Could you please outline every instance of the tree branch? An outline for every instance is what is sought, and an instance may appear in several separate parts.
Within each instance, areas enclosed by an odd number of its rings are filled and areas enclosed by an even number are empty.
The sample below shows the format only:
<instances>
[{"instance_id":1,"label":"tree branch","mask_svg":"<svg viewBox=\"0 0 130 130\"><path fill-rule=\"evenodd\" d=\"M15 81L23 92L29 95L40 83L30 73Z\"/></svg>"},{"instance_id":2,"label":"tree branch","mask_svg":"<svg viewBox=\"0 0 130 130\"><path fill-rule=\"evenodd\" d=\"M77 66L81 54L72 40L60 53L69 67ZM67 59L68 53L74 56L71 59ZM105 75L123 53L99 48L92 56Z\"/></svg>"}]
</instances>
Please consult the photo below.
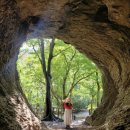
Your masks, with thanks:
<instances>
[{"instance_id":1,"label":"tree branch","mask_svg":"<svg viewBox=\"0 0 130 130\"><path fill-rule=\"evenodd\" d=\"M53 91L53 90L52 88L51 91L53 95L57 101L59 103L61 102L58 100L62 98L55 94L57 93Z\"/></svg>"},{"instance_id":2,"label":"tree branch","mask_svg":"<svg viewBox=\"0 0 130 130\"><path fill-rule=\"evenodd\" d=\"M44 52L44 43L43 39L40 39L41 44L39 44L40 46L41 60L42 70L45 77L46 79L47 77L47 75L46 64Z\"/></svg>"},{"instance_id":3,"label":"tree branch","mask_svg":"<svg viewBox=\"0 0 130 130\"><path fill-rule=\"evenodd\" d=\"M32 44L33 49L40 62L41 63L42 63L41 59L37 51L36 50L34 45Z\"/></svg>"},{"instance_id":4,"label":"tree branch","mask_svg":"<svg viewBox=\"0 0 130 130\"><path fill-rule=\"evenodd\" d=\"M73 85L74 85L75 80L78 72L79 72L79 67L75 72L73 78L72 86Z\"/></svg>"},{"instance_id":5,"label":"tree branch","mask_svg":"<svg viewBox=\"0 0 130 130\"><path fill-rule=\"evenodd\" d=\"M74 86L80 82L80 81L89 77L93 74L95 73L95 71L86 76L79 79L74 85Z\"/></svg>"},{"instance_id":6,"label":"tree branch","mask_svg":"<svg viewBox=\"0 0 130 130\"><path fill-rule=\"evenodd\" d=\"M29 51L27 50L25 51L23 51L23 54L20 55L19 58L20 59ZM20 53L22 53L22 52L21 50Z\"/></svg>"},{"instance_id":7,"label":"tree branch","mask_svg":"<svg viewBox=\"0 0 130 130\"><path fill-rule=\"evenodd\" d=\"M63 50L59 50L61 51L52 57L55 57L59 55L69 49L70 47L67 48Z\"/></svg>"},{"instance_id":8,"label":"tree branch","mask_svg":"<svg viewBox=\"0 0 130 130\"><path fill-rule=\"evenodd\" d=\"M41 83L45 85L46 85L45 82L44 82L41 80L40 79L38 76L37 74L36 76L36 72L34 68L33 68L30 68L30 71L32 71L32 69L33 69L34 75L35 75L35 79L39 81Z\"/></svg>"},{"instance_id":9,"label":"tree branch","mask_svg":"<svg viewBox=\"0 0 130 130\"><path fill-rule=\"evenodd\" d=\"M70 60L71 62L73 60L76 54L76 50L75 50Z\"/></svg>"},{"instance_id":10,"label":"tree branch","mask_svg":"<svg viewBox=\"0 0 130 130\"><path fill-rule=\"evenodd\" d=\"M67 66L66 72L64 77L63 78L63 82L62 86L63 92L63 99L67 97L66 95L67 95L66 93L66 89L65 88L67 80L70 70L72 61L74 58L76 54L76 50L68 62L66 55L63 53L62 53L65 59Z\"/></svg>"},{"instance_id":11,"label":"tree branch","mask_svg":"<svg viewBox=\"0 0 130 130\"><path fill-rule=\"evenodd\" d=\"M51 63L53 56L53 52L55 44L55 41L54 43L55 39L53 37L52 40L50 44L49 53L48 63L47 70L48 75L49 73L49 78L51 78Z\"/></svg>"},{"instance_id":12,"label":"tree branch","mask_svg":"<svg viewBox=\"0 0 130 130\"><path fill-rule=\"evenodd\" d=\"M67 95L67 98L71 92L72 92L74 88L78 83L84 79L88 78L90 76L96 72L93 72L91 73L90 74L79 79L76 83L72 83L72 85Z\"/></svg>"}]
</instances>

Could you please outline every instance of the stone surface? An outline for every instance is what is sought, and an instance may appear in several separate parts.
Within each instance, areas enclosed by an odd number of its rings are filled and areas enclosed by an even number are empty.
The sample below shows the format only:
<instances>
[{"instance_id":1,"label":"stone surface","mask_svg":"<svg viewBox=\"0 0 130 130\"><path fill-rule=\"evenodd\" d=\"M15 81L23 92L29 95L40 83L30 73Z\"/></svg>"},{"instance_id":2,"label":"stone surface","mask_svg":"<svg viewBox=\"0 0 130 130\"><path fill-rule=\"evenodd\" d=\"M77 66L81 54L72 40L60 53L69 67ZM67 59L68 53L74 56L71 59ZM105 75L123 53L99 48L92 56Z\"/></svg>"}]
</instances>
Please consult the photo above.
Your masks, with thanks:
<instances>
[{"instance_id":1,"label":"stone surface","mask_svg":"<svg viewBox=\"0 0 130 130\"><path fill-rule=\"evenodd\" d=\"M130 27L130 1L126 0L113 0L115 1L111 0L103 0L106 5L108 8L108 16L110 20L115 22L121 25L125 26Z\"/></svg>"},{"instance_id":2,"label":"stone surface","mask_svg":"<svg viewBox=\"0 0 130 130\"><path fill-rule=\"evenodd\" d=\"M103 93L102 102L98 109L95 111L91 117L90 125L98 125L101 129L118 130L129 130L130 128L130 68L129 70L130 62L130 0L59 0L15 0L11 0L9 1L5 0L1 0L0 3L0 103L0 111L2 111L0 121L1 125L0 126L2 130L16 130L25 129L24 127L25 125L27 130L32 129L28 127L31 127L35 130L36 128L41 129L40 122L34 115L30 110L29 106L22 92L16 68L16 64L17 58L21 44L26 40L26 37L30 38L35 37L55 37L63 40L67 43L70 43L76 47L80 51L97 64L101 71L103 75ZM22 114L25 117L21 117ZM18 99L18 104L17 101L17 97Z\"/></svg>"}]
</instances>

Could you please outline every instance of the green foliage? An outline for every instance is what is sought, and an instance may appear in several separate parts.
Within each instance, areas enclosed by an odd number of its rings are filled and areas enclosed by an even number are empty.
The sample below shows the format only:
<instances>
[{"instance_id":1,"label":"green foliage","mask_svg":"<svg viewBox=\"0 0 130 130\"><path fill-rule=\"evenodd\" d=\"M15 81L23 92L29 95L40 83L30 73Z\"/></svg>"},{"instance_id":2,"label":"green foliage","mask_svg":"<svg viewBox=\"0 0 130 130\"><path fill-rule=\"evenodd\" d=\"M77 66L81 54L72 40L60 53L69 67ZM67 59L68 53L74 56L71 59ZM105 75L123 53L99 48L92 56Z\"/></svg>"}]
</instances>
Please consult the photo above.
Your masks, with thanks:
<instances>
[{"instance_id":1,"label":"green foliage","mask_svg":"<svg viewBox=\"0 0 130 130\"><path fill-rule=\"evenodd\" d=\"M53 106L58 106L56 107L62 106L61 103L63 96L63 89L62 91L63 80L65 76L68 69L70 69L67 77L66 84L66 95L69 91L70 89L74 84L74 87L72 91L69 95L72 99L75 108L83 109L84 108L90 108L92 102L93 107L96 107L97 99L97 79L98 79L100 86L101 87L102 87L101 80L101 76L100 72L94 63L87 58L86 57L86 56L78 52L73 46L66 44L61 40L56 39L55 42L55 46L53 54L52 67L51 76L52 74L52 100ZM44 77L39 59L40 58L39 41L38 39L34 39L27 41L20 50L19 59L17 63L18 69L20 76L21 83L24 91L28 99L31 104L35 109L38 112L42 110L43 110L45 101L44 102L45 96L45 82ZM45 54L46 59L48 58L49 44L50 40L49 39L45 39ZM101 88L99 93L100 97L99 101L100 100L102 95L102 90ZM98 76L97 78L96 72L98 72Z\"/></svg>"},{"instance_id":2,"label":"green foliage","mask_svg":"<svg viewBox=\"0 0 130 130\"><path fill-rule=\"evenodd\" d=\"M45 84L44 79L42 75L41 65L40 67L38 59L34 53L32 48L26 45L22 49L21 47L21 52L19 56L18 63L17 61L17 66L20 76L21 84L24 92L27 97L27 98L33 107L35 111L38 105L39 107L37 111L39 111L39 109L43 109L45 90Z\"/></svg>"},{"instance_id":3,"label":"green foliage","mask_svg":"<svg viewBox=\"0 0 130 130\"><path fill-rule=\"evenodd\" d=\"M79 95L76 95L72 97L73 104L73 108L78 110L83 109L87 109L88 103L89 105L89 100L84 97Z\"/></svg>"}]
</instances>

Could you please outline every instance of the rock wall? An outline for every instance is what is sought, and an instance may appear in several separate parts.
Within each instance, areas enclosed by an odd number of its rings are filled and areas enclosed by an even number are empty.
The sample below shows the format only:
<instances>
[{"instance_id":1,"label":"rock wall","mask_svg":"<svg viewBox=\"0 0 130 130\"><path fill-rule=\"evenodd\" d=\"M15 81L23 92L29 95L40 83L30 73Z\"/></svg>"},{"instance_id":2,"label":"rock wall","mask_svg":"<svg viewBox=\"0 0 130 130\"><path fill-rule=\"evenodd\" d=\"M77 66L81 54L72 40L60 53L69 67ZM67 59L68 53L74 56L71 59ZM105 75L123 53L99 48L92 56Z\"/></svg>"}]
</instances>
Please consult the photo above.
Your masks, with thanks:
<instances>
[{"instance_id":1,"label":"rock wall","mask_svg":"<svg viewBox=\"0 0 130 130\"><path fill-rule=\"evenodd\" d=\"M41 125L39 119L34 115L30 109L25 97L22 91L19 81L19 79L16 67L16 63L19 51L19 49L21 45L26 38L28 27L28 25L22 22L19 16L19 10L15 1L11 0L10 1L2 0L0 2L0 130L32 130L30 129L37 130L41 130Z\"/></svg>"}]
</instances>

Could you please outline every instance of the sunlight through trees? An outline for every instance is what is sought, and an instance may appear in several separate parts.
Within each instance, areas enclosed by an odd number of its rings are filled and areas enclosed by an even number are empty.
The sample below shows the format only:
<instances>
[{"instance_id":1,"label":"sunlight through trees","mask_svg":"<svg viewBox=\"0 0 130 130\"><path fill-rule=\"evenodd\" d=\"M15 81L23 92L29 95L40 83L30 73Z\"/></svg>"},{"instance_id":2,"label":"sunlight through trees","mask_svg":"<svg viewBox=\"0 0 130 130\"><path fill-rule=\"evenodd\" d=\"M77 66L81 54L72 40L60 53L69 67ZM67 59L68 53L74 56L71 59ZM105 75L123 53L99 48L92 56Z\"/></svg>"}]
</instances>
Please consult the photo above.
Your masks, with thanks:
<instances>
[{"instance_id":1,"label":"sunlight through trees","mask_svg":"<svg viewBox=\"0 0 130 130\"><path fill-rule=\"evenodd\" d=\"M95 64L78 51L71 45L69 44L65 44L62 40L56 39L55 38L55 43L53 51L50 75L51 81L51 95L52 107L58 107L62 108L62 99L66 98L67 97L71 97L73 101L74 105L74 109L88 109L91 113L95 108L99 106L101 100L102 94L102 89L101 74L99 70ZM45 104L46 86L45 75L43 75L43 73L42 66L40 62L41 58L40 41L39 39L32 39L24 43L23 46L20 51L19 58L17 64L23 89L28 99L34 110L39 116L43 116L43 112L45 112ZM42 39L44 40L44 44L45 50L44 49L45 59L45 65L48 66L49 51L51 40L52 39Z\"/></svg>"}]
</instances>

